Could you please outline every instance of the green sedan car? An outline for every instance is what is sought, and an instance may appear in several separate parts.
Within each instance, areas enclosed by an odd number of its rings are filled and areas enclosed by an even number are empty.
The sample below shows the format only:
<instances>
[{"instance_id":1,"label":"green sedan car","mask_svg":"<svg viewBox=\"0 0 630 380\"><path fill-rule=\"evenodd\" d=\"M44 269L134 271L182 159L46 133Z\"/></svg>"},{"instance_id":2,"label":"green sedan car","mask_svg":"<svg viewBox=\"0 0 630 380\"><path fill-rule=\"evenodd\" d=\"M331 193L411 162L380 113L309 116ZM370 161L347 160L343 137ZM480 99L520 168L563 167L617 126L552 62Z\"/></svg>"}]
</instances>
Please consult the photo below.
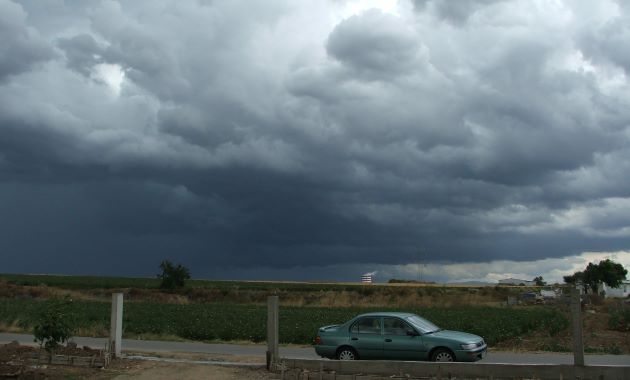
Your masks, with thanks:
<instances>
[{"instance_id":1,"label":"green sedan car","mask_svg":"<svg viewBox=\"0 0 630 380\"><path fill-rule=\"evenodd\" d=\"M461 361L468 362L480 360L486 355L487 346L482 337L464 332L442 330L431 322L415 314L396 312L378 312L359 315L344 324L325 326L320 328L314 342L316 353L322 357L342 360L375 359L453 361Z\"/></svg>"}]
</instances>

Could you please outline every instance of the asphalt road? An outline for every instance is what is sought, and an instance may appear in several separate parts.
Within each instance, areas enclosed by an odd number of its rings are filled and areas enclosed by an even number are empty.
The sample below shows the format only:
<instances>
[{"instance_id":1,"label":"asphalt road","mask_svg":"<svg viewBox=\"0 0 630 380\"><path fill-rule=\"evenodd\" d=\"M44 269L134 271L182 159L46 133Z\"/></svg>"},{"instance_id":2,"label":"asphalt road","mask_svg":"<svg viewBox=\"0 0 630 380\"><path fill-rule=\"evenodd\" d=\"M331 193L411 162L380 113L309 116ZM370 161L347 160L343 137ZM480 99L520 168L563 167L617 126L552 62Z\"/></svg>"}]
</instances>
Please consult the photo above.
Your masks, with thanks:
<instances>
[{"instance_id":1,"label":"asphalt road","mask_svg":"<svg viewBox=\"0 0 630 380\"><path fill-rule=\"evenodd\" d=\"M136 340L123 339L122 351L143 352L177 352L223 354L245 356L265 356L266 346L254 344L248 345L226 344L213 344L189 342L179 342ZM489 363L536 364L573 364L573 358L572 354L548 353L528 353L494 352L491 349L486 358L481 362ZM630 366L630 355L585 355L585 361L586 365L625 365ZM288 358L315 359L319 358L311 347L288 346L280 348L280 356ZM35 345L33 335L21 334L0 333L0 344L16 341L25 345ZM76 337L72 339L80 346L87 346L93 348L104 348L108 339L101 338Z\"/></svg>"}]
</instances>

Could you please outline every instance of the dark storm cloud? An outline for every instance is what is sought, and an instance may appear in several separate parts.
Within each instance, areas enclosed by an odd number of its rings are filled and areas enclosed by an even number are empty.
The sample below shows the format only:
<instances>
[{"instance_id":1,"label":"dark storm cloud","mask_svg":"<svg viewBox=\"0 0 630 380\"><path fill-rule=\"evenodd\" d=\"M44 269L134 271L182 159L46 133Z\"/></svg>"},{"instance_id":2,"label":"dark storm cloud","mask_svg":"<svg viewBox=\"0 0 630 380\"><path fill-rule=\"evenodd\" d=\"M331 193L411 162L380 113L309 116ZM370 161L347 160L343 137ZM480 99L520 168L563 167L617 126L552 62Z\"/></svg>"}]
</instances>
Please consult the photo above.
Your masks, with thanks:
<instances>
[{"instance_id":1,"label":"dark storm cloud","mask_svg":"<svg viewBox=\"0 0 630 380\"><path fill-rule=\"evenodd\" d=\"M388 72L399 73L418 69L417 65L423 63L416 61L416 56L420 54L421 45L416 34L408 27L400 23L395 16L385 14L377 10L371 10L360 16L353 16L337 25L328 39L327 50L330 55L355 70L381 73Z\"/></svg>"},{"instance_id":2,"label":"dark storm cloud","mask_svg":"<svg viewBox=\"0 0 630 380\"><path fill-rule=\"evenodd\" d=\"M579 42L582 50L588 58L596 62L608 62L619 67L625 71L626 75L630 75L630 52L626 49L619 47L626 46L630 41L630 18L625 14L614 18L607 23L593 30L585 31Z\"/></svg>"},{"instance_id":3,"label":"dark storm cloud","mask_svg":"<svg viewBox=\"0 0 630 380\"><path fill-rule=\"evenodd\" d=\"M0 82L5 80L7 76L21 73L29 70L34 65L40 62L53 58L53 51L50 46L46 45L37 31L26 24L26 14L20 6L7 0L4 0L0 2Z\"/></svg>"},{"instance_id":4,"label":"dark storm cloud","mask_svg":"<svg viewBox=\"0 0 630 380\"><path fill-rule=\"evenodd\" d=\"M68 38L62 38L58 41L58 45L64 52L66 56L68 67L79 72L89 78L92 68L97 64L103 62L102 57L104 50L91 35L85 34L81 34Z\"/></svg>"},{"instance_id":5,"label":"dark storm cloud","mask_svg":"<svg viewBox=\"0 0 630 380\"><path fill-rule=\"evenodd\" d=\"M623 250L630 245L627 216L630 209L629 103L626 56L609 41L624 42L627 10L612 3L587 6L558 3L536 5L526 1L402 2L397 15L373 9L340 18L338 11L350 3L239 2L175 2L166 0L151 2L86 1L79 7L36 2L0 3L16 17L0 17L2 47L13 54L0 58L0 193L3 215L17 215L2 221L0 245L10 271L60 271L48 265L59 259L77 259L93 264L103 255L125 259L126 268L76 266L76 272L152 274L156 263L166 257L189 264L196 276L240 277L239 268L275 267L271 273L283 278L317 278L313 268L321 268L327 278L342 276L339 268L399 265L415 262L421 249L435 262L476 262L560 257L589 250ZM27 269L35 257L44 257L41 268Z\"/></svg>"},{"instance_id":6,"label":"dark storm cloud","mask_svg":"<svg viewBox=\"0 0 630 380\"><path fill-rule=\"evenodd\" d=\"M455 2L447 0L413 0L413 3L416 10L420 11L424 11L428 10L433 12L441 18L457 24L462 23L467 21L469 17L479 10L497 3L507 1L505 0L472 0L460 2Z\"/></svg>"}]
</instances>

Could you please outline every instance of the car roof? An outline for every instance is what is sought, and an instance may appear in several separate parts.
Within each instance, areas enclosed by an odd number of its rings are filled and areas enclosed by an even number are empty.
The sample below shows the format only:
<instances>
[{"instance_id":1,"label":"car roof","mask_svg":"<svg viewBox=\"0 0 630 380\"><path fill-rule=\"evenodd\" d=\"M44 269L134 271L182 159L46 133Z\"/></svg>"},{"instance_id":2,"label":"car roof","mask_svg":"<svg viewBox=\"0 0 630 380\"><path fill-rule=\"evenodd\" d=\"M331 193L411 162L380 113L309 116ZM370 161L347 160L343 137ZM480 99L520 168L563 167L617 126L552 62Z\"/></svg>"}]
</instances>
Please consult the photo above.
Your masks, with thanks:
<instances>
[{"instance_id":1,"label":"car roof","mask_svg":"<svg viewBox=\"0 0 630 380\"><path fill-rule=\"evenodd\" d=\"M403 318L415 315L416 314L405 312L371 312L369 313L360 314L354 318L373 316L374 318L375 316L382 317L396 317Z\"/></svg>"}]
</instances>

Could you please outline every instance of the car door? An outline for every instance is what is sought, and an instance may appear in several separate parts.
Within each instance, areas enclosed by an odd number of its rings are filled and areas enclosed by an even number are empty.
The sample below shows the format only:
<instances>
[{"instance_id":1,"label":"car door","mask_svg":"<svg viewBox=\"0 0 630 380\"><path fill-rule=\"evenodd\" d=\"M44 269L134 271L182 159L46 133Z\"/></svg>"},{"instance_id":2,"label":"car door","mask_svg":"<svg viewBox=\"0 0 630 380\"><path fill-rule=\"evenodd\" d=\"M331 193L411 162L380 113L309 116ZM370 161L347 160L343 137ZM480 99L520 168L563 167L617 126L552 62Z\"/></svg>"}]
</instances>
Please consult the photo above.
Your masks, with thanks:
<instances>
[{"instance_id":1,"label":"car door","mask_svg":"<svg viewBox=\"0 0 630 380\"><path fill-rule=\"evenodd\" d=\"M400 318L392 317L385 317L383 320L383 338L384 342L383 349L383 357L388 359L405 360L423 360L427 355L425 346L421 337L414 328Z\"/></svg>"},{"instance_id":2,"label":"car door","mask_svg":"<svg viewBox=\"0 0 630 380\"><path fill-rule=\"evenodd\" d=\"M350 334L351 343L357 351L360 359L378 358L382 357L383 351L383 340L381 322L381 317L362 317L351 325Z\"/></svg>"}]
</instances>

